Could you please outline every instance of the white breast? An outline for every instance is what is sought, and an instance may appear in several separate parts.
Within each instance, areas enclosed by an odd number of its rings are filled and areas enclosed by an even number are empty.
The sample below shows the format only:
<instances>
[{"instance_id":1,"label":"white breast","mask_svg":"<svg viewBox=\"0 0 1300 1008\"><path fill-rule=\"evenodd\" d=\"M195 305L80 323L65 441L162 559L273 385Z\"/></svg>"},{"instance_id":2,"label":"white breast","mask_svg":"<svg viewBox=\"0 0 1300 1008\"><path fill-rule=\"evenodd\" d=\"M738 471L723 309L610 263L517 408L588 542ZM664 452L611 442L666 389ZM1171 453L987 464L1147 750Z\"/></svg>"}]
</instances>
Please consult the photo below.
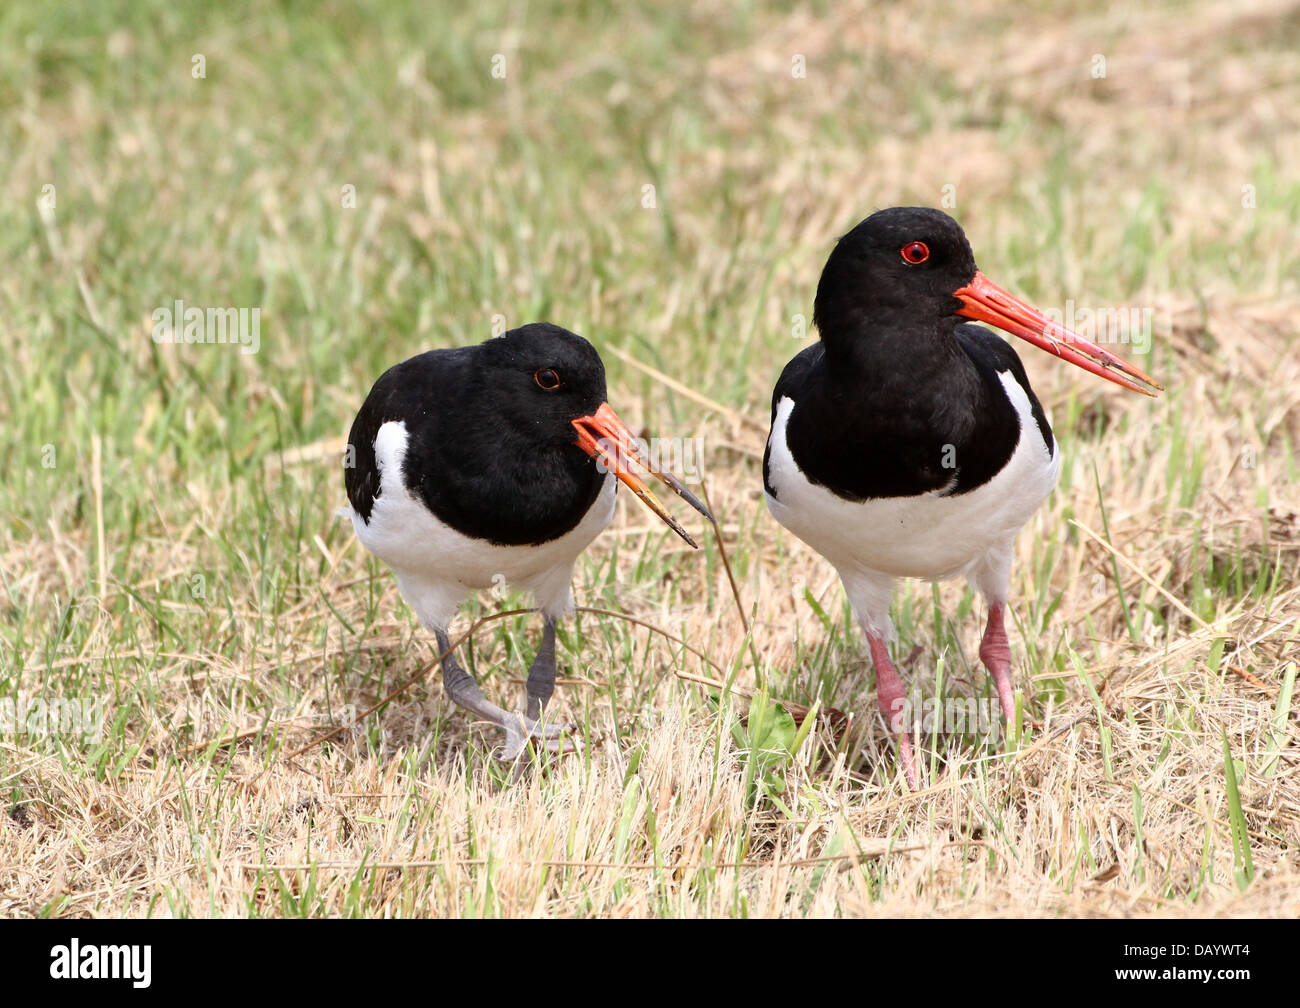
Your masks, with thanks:
<instances>
[{"instance_id":1,"label":"white breast","mask_svg":"<svg viewBox=\"0 0 1300 1008\"><path fill-rule=\"evenodd\" d=\"M1034 420L1028 396L1008 371L998 376L1019 416L1021 433L1016 448L1004 467L986 484L961 495L943 497L939 490L912 497L848 501L808 481L796 464L786 441L786 427L795 404L788 396L779 402L769 441L769 477L777 495L767 494L767 503L775 519L825 556L844 574L856 572L939 580L967 573L992 550L1004 548L1049 494L1059 474L1059 452L1049 452Z\"/></svg>"},{"instance_id":2,"label":"white breast","mask_svg":"<svg viewBox=\"0 0 1300 1008\"><path fill-rule=\"evenodd\" d=\"M350 508L344 509L362 543L395 571L401 592L429 629L445 629L456 609L471 590L489 588L503 583L533 592L538 606L551 616L559 616L573 607L569 589L575 559L611 521L615 504L616 478L611 474L579 524L563 536L539 545L498 545L464 535L437 518L406 487L400 474L408 443L405 423L391 420L381 427L375 442L375 453L381 479L381 492L375 500L368 523Z\"/></svg>"}]
</instances>

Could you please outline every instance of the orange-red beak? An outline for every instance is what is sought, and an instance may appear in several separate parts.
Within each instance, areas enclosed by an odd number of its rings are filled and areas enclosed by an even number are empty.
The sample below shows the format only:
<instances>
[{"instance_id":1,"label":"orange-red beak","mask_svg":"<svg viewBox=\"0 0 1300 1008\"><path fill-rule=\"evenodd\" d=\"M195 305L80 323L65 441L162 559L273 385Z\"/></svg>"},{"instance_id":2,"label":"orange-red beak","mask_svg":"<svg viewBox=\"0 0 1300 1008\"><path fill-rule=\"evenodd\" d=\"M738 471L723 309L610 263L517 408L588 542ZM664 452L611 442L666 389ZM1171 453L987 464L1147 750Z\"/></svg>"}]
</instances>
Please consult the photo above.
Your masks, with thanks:
<instances>
[{"instance_id":1,"label":"orange-red beak","mask_svg":"<svg viewBox=\"0 0 1300 1008\"><path fill-rule=\"evenodd\" d=\"M658 468L640 451L636 439L608 404L604 402L594 414L573 420L578 446L600 462L611 472L692 547L698 548L697 543L670 514L629 465L635 461L679 495L711 522L713 518L707 508L669 471Z\"/></svg>"},{"instance_id":2,"label":"orange-red beak","mask_svg":"<svg viewBox=\"0 0 1300 1008\"><path fill-rule=\"evenodd\" d=\"M1143 372L1102 348L1045 317L1042 313L1000 288L977 271L971 283L953 292L964 304L955 314L988 323L1025 340L1094 374L1134 391L1153 396L1164 388Z\"/></svg>"}]
</instances>

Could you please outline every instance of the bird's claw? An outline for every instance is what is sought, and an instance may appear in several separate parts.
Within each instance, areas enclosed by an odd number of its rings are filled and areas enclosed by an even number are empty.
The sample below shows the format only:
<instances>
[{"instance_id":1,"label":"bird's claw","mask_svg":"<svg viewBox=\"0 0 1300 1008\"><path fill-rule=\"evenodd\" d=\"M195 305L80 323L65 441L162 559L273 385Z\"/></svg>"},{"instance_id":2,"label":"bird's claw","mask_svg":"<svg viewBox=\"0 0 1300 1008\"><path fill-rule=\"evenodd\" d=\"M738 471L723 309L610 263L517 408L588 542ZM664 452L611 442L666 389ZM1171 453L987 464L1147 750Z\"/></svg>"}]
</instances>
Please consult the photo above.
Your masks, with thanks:
<instances>
[{"instance_id":1,"label":"bird's claw","mask_svg":"<svg viewBox=\"0 0 1300 1008\"><path fill-rule=\"evenodd\" d=\"M520 714L514 714L507 717L501 726L506 732L505 744L496 757L499 761L508 763L516 760L531 741L552 754L561 754L581 751L580 741L572 735L578 730L576 725L564 723L554 724L544 724Z\"/></svg>"}]
</instances>

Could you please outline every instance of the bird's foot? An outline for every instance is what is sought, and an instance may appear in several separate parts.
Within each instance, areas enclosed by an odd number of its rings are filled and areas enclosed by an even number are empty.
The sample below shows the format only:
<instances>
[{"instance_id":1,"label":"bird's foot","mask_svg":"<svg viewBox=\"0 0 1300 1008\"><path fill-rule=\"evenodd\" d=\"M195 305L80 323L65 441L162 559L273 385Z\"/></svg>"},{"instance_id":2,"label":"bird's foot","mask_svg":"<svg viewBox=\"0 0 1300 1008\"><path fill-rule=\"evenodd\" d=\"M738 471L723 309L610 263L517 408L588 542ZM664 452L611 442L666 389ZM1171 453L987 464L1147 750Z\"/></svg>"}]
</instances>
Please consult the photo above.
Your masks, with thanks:
<instances>
[{"instance_id":1,"label":"bird's foot","mask_svg":"<svg viewBox=\"0 0 1300 1008\"><path fill-rule=\"evenodd\" d=\"M899 756L908 784L913 791L919 789L921 777L909 732L908 706L902 683L888 654L888 649L882 637L868 632L868 641L876 673L880 708L887 725L895 734Z\"/></svg>"},{"instance_id":2,"label":"bird's foot","mask_svg":"<svg viewBox=\"0 0 1300 1008\"><path fill-rule=\"evenodd\" d=\"M990 607L987 625L980 647L980 656L993 678L1005 718L1010 722L1014 722L1016 711L1011 676L1010 650L1004 624L1004 605L995 602Z\"/></svg>"},{"instance_id":3,"label":"bird's foot","mask_svg":"<svg viewBox=\"0 0 1300 1008\"><path fill-rule=\"evenodd\" d=\"M434 631L442 652L443 685L450 699L460 707L503 729L507 733L504 747L496 757L503 762L514 762L531 741L547 752L558 754L581 751L576 737L577 726L565 723L544 723L541 716L542 705L530 691L529 716L504 710L484 697L478 684L459 664L451 653L451 648L444 631Z\"/></svg>"},{"instance_id":4,"label":"bird's foot","mask_svg":"<svg viewBox=\"0 0 1300 1008\"><path fill-rule=\"evenodd\" d=\"M897 740L899 755L908 784L911 790L919 790L921 778L919 766L914 753L911 738L906 732L902 732L897 735Z\"/></svg>"},{"instance_id":5,"label":"bird's foot","mask_svg":"<svg viewBox=\"0 0 1300 1008\"><path fill-rule=\"evenodd\" d=\"M499 723L506 732L506 743L497 758L504 762L514 762L531 741L541 749L556 754L581 751L580 741L574 737L578 726L570 724L545 724L542 720L543 712L554 690L556 671L555 647L556 637L554 620L548 617L545 624L541 646L530 667L526 687L526 715L508 713Z\"/></svg>"},{"instance_id":6,"label":"bird's foot","mask_svg":"<svg viewBox=\"0 0 1300 1008\"><path fill-rule=\"evenodd\" d=\"M579 726L568 723L546 724L518 713L511 713L502 718L499 724L506 734L505 746L494 755L501 762L513 762L521 755L530 742L547 752L554 754L581 752L581 741L575 736Z\"/></svg>"}]
</instances>

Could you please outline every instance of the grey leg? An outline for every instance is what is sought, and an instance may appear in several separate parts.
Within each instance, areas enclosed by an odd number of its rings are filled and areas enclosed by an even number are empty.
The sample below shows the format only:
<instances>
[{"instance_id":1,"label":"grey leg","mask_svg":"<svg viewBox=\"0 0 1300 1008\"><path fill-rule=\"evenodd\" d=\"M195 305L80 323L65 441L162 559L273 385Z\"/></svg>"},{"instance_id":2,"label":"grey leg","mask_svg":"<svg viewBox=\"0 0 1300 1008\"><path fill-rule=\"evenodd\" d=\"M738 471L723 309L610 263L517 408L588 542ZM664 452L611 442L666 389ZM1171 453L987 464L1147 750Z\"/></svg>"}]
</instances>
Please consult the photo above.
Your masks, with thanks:
<instances>
[{"instance_id":1,"label":"grey leg","mask_svg":"<svg viewBox=\"0 0 1300 1008\"><path fill-rule=\"evenodd\" d=\"M526 687L528 699L527 706L527 716L532 719L539 719L554 690L556 674L555 640L556 630L554 621L548 616L545 621L542 643L530 667Z\"/></svg>"},{"instance_id":2,"label":"grey leg","mask_svg":"<svg viewBox=\"0 0 1300 1008\"><path fill-rule=\"evenodd\" d=\"M459 663L450 651L450 642L444 630L435 630L435 636L440 652L445 655L442 661L442 675L444 687L449 697L459 706L504 729L507 737L505 747L500 757L503 761L512 761L520 754L530 739L537 741L553 752L564 752L569 748L562 736L571 729L567 724L541 726L532 714L527 718L520 714L506 711L487 700L474 679ZM551 633L551 683L554 678L553 627ZM530 686L533 677L530 671Z\"/></svg>"}]
</instances>

